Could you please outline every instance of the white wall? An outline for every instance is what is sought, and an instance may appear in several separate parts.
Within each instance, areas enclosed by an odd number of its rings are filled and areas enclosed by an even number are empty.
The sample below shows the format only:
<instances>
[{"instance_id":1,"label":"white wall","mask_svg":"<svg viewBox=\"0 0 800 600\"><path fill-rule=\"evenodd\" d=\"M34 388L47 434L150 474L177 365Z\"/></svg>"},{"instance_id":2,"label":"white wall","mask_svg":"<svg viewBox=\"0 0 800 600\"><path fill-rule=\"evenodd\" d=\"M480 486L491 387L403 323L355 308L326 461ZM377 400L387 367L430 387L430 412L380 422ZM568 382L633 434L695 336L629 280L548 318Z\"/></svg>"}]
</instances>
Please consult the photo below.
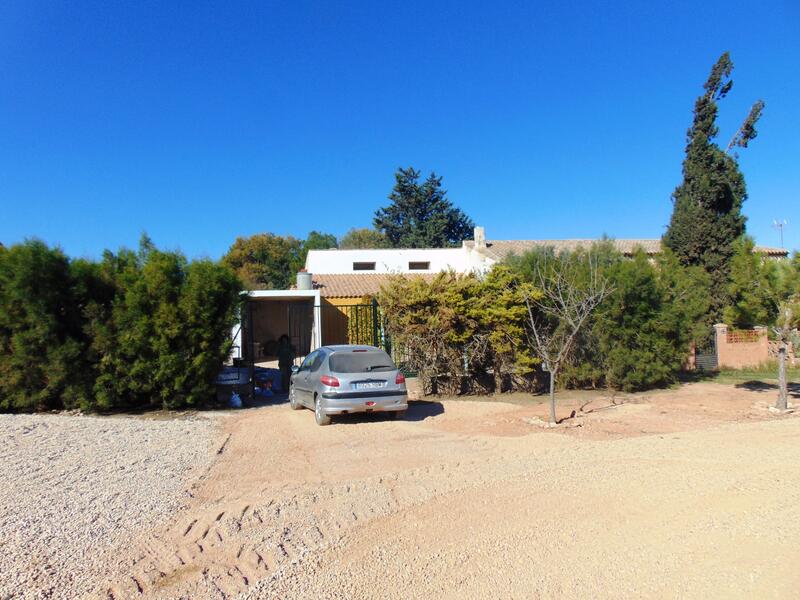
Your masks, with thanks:
<instances>
[{"instance_id":1,"label":"white wall","mask_svg":"<svg viewBox=\"0 0 800 600\"><path fill-rule=\"evenodd\" d=\"M376 273L433 273L449 270L463 273L485 270L489 265L482 255L463 247L442 249L367 249L345 250L312 250L308 253L305 266L306 270L313 274ZM375 262L375 271L353 271L353 262ZM409 262L430 262L430 267L428 271L415 270L411 271L408 267Z\"/></svg>"}]
</instances>

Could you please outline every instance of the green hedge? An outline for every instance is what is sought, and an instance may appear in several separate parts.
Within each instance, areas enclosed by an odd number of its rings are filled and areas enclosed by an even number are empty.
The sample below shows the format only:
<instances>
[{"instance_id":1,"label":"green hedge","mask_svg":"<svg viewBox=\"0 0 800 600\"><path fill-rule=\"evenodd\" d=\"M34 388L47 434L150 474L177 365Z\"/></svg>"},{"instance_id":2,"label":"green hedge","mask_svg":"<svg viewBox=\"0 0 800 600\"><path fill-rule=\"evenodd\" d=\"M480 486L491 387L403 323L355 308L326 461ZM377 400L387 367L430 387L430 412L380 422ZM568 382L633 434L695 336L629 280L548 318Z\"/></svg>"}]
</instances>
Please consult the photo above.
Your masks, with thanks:
<instances>
[{"instance_id":1,"label":"green hedge","mask_svg":"<svg viewBox=\"0 0 800 600\"><path fill-rule=\"evenodd\" d=\"M125 408L179 408L206 404L214 400L214 380L230 350L230 331L236 319L241 283L229 268L209 260L188 261L181 253L159 251L145 238L138 253L125 249L116 254L106 251L101 261L69 260L60 250L49 248L41 241L30 241L0 250L0 411L30 411L63 408L106 410Z\"/></svg>"},{"instance_id":2,"label":"green hedge","mask_svg":"<svg viewBox=\"0 0 800 600\"><path fill-rule=\"evenodd\" d=\"M441 272L430 280L397 276L384 286L378 298L395 351L406 369L418 373L426 391L452 393L468 391L484 391L488 372L493 371L494 379L489 388L499 392L511 388L515 378L520 379L532 371L537 362L526 343L525 324L527 313L524 302L524 295L513 273L505 265L498 265L482 278L472 274L463 275L452 272Z\"/></svg>"},{"instance_id":3,"label":"green hedge","mask_svg":"<svg viewBox=\"0 0 800 600\"><path fill-rule=\"evenodd\" d=\"M563 369L561 379L564 385L575 388L602 387L632 391L667 385L675 381L690 352L691 344L701 341L709 334L704 322L710 306L707 290L709 286L707 274L698 267L682 267L668 249L653 260L640 249L627 259L607 240L595 243L592 247L557 255L550 249L540 249L510 258L508 262L522 280L534 282L537 264L544 260L575 261L579 268L583 265L585 277L589 277L589 255L597 266L598 275L606 279L613 291L588 319L576 340L570 359Z\"/></svg>"}]
</instances>

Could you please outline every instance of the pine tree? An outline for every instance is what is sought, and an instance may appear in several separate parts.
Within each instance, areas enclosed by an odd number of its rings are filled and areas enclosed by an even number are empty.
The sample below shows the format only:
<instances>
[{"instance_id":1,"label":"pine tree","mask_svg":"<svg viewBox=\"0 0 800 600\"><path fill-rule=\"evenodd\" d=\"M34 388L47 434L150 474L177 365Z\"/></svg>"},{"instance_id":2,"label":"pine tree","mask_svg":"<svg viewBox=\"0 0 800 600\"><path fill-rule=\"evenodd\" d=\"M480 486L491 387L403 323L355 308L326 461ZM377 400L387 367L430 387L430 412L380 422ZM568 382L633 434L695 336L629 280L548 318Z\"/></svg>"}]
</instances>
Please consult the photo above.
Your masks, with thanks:
<instances>
[{"instance_id":1,"label":"pine tree","mask_svg":"<svg viewBox=\"0 0 800 600\"><path fill-rule=\"evenodd\" d=\"M734 253L734 243L745 231L745 218L740 211L747 196L745 181L735 157L726 153L714 141L719 132L716 122L718 108L717 103L729 93L734 82L729 78L734 66L727 51L716 62L704 86L704 92L695 103L693 122L687 133L686 157L683 164L683 181L673 193L674 206L670 224L663 240L684 265L700 265L707 271L711 279L710 293L712 300L709 319L716 322L721 318L724 308L730 304L729 284L731 259ZM755 125L764 107L763 101L757 101L747 117L726 148L745 147L757 135Z\"/></svg>"},{"instance_id":2,"label":"pine tree","mask_svg":"<svg viewBox=\"0 0 800 600\"><path fill-rule=\"evenodd\" d=\"M391 204L376 211L374 222L375 228L385 235L392 247L419 248L452 247L471 237L474 224L471 219L449 201L441 184L442 179L433 173L420 185L420 172L410 167L406 169L400 169L395 173L396 183L389 197Z\"/></svg>"},{"instance_id":3,"label":"pine tree","mask_svg":"<svg viewBox=\"0 0 800 600\"><path fill-rule=\"evenodd\" d=\"M773 324L778 315L779 304L781 300L778 289L778 266L772 261L766 261L759 255L754 252L754 241L748 236L744 236L735 242L735 253L731 262L731 280L729 286L731 304L724 310L724 322L738 328L751 328L758 325L765 326Z\"/></svg>"}]
</instances>

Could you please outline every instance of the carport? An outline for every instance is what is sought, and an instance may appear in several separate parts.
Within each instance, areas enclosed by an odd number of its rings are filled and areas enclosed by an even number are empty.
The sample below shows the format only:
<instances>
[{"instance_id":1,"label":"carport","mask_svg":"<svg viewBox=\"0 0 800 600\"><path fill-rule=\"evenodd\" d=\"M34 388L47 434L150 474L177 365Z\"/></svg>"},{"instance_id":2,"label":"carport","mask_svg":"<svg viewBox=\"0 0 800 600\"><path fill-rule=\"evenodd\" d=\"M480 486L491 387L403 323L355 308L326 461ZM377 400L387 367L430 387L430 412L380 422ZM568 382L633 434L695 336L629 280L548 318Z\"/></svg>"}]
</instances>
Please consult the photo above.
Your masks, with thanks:
<instances>
[{"instance_id":1,"label":"carport","mask_svg":"<svg viewBox=\"0 0 800 600\"><path fill-rule=\"evenodd\" d=\"M383 318L374 297L370 301L359 285L354 293L351 276L332 275L315 284L312 289L258 290L244 292L239 325L232 331L233 340L232 365L238 386L243 375L251 397L255 397L257 380L261 381L272 370L278 368L278 342L282 335L287 335L294 352L295 364L299 365L310 352L324 345L355 343L379 346L391 354L391 343L385 330ZM371 277L358 276L355 283L373 283ZM344 278L347 285L342 286L338 278ZM310 277L305 284L311 287Z\"/></svg>"},{"instance_id":2,"label":"carport","mask_svg":"<svg viewBox=\"0 0 800 600\"><path fill-rule=\"evenodd\" d=\"M243 293L245 300L242 307L241 324L234 332L234 358L252 366L276 368L278 341L283 334L288 336L298 364L310 352L323 345L355 343L375 345L390 351L391 345L385 330L383 318L375 297L380 287L390 276L360 275L331 275L319 276L312 282L311 273L299 273L297 289L271 290L256 290Z\"/></svg>"},{"instance_id":3,"label":"carport","mask_svg":"<svg viewBox=\"0 0 800 600\"><path fill-rule=\"evenodd\" d=\"M320 290L257 290L248 292L244 303L241 326L235 343L240 349L240 358L250 364L267 367L276 367L278 340L283 335L287 335L294 350L298 364L309 353L321 345L322 317L320 309Z\"/></svg>"}]
</instances>

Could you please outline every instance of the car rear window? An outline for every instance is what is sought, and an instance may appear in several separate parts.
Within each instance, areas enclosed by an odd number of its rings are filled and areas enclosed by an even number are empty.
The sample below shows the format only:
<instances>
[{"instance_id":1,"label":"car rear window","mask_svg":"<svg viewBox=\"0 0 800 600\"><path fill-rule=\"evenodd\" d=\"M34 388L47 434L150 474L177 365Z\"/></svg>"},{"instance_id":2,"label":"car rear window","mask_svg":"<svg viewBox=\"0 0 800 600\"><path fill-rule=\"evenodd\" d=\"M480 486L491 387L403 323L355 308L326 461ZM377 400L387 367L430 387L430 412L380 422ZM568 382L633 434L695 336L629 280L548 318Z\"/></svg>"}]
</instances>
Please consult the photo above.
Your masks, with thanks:
<instances>
[{"instance_id":1,"label":"car rear window","mask_svg":"<svg viewBox=\"0 0 800 600\"><path fill-rule=\"evenodd\" d=\"M331 356L329 361L330 371L338 373L354 373L375 372L395 370L396 368L389 355L384 352L350 352L338 352Z\"/></svg>"}]
</instances>

